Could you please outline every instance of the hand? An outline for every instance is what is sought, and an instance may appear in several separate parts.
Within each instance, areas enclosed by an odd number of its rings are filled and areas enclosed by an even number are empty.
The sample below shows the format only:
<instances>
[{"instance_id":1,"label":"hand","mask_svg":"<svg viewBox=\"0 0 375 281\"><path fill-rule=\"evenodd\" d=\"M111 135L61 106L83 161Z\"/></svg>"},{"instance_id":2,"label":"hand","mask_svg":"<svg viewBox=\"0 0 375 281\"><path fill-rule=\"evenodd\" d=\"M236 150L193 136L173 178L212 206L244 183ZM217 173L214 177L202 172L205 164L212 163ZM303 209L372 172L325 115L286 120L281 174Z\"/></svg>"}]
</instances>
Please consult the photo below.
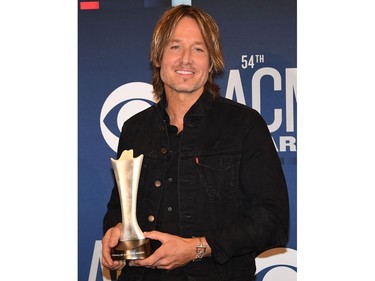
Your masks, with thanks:
<instances>
[{"instance_id":1,"label":"hand","mask_svg":"<svg viewBox=\"0 0 375 281\"><path fill-rule=\"evenodd\" d=\"M102 239L102 265L110 270L119 270L123 268L127 262L123 261L113 261L111 257L111 249L115 247L118 243L121 233L121 223L120 223L116 225L116 226L109 229L107 231Z\"/></svg>"},{"instance_id":2,"label":"hand","mask_svg":"<svg viewBox=\"0 0 375 281\"><path fill-rule=\"evenodd\" d=\"M152 255L145 259L141 260L137 260L129 261L129 266L141 266L149 268L153 268L171 270L175 268L180 267L186 264L194 259L196 255L196 247L199 243L198 238L182 238L178 236L173 235L156 231L152 231L150 232L144 232L145 238L147 238L155 240L159 240L162 244Z\"/></svg>"}]
</instances>

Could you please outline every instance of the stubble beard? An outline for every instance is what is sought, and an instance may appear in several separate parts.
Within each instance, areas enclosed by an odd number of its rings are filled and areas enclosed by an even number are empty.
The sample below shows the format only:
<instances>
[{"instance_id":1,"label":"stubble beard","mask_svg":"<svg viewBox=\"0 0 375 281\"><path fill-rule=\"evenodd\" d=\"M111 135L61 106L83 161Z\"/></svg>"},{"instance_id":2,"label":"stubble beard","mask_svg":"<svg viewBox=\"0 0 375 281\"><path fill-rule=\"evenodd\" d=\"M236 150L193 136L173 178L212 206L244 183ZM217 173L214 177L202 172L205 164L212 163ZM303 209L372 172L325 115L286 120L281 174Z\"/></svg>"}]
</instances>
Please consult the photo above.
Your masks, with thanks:
<instances>
[{"instance_id":1,"label":"stubble beard","mask_svg":"<svg viewBox=\"0 0 375 281\"><path fill-rule=\"evenodd\" d=\"M204 87L204 86L208 79L208 75L205 80L201 82L200 81L196 81L196 83L190 86L186 85L187 86L179 85L180 83L177 82L172 79L165 79L165 77L163 71L161 71L160 74L161 80L162 80L164 84L164 88L166 86L173 90L175 93L184 94L192 94L196 92L199 88Z\"/></svg>"}]
</instances>

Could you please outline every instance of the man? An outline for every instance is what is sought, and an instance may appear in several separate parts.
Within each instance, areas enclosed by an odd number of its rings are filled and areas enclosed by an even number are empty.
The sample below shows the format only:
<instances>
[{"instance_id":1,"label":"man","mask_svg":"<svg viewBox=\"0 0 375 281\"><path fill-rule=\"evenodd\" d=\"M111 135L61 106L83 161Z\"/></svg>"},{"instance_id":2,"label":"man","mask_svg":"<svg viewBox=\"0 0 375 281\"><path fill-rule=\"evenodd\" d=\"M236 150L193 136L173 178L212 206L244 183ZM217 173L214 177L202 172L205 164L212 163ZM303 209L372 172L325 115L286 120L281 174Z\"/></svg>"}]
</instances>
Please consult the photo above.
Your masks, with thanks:
<instances>
[{"instance_id":1,"label":"man","mask_svg":"<svg viewBox=\"0 0 375 281\"><path fill-rule=\"evenodd\" d=\"M221 97L213 76L224 69L222 50L218 28L213 18L201 10L186 4L168 9L156 24L151 45L151 61L153 68L153 83L157 104L137 114L124 123L118 146L118 157L125 150L134 149L134 156L144 155L138 190L137 207L137 220L146 237L152 240L153 255L145 259L123 262L111 260L110 251L118 242L121 229L121 217L118 190L114 186L104 220L103 255L102 264L112 270L122 269L119 280L136 280L149 281L168 280L211 281L230 280L254 280L256 255L269 248L285 245L288 237L289 211L287 190L281 165L266 124L262 118L255 110Z\"/></svg>"}]
</instances>

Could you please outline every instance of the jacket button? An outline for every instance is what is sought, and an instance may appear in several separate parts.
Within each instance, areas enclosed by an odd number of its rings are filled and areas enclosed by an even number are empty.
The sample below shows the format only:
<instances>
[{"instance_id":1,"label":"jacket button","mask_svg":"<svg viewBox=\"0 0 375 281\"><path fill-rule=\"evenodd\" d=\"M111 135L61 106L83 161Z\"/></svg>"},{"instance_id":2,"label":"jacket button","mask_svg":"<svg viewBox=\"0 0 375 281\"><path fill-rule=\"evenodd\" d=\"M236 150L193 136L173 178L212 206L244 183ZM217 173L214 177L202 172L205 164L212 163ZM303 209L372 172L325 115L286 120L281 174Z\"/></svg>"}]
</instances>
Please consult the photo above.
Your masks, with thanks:
<instances>
[{"instance_id":1,"label":"jacket button","mask_svg":"<svg viewBox=\"0 0 375 281\"><path fill-rule=\"evenodd\" d=\"M160 180L156 180L154 183L155 188L156 187L160 187L161 185L161 181Z\"/></svg>"},{"instance_id":2,"label":"jacket button","mask_svg":"<svg viewBox=\"0 0 375 281\"><path fill-rule=\"evenodd\" d=\"M163 148L162 147L160 151L162 154L166 154L168 150L166 150L168 149L164 147Z\"/></svg>"},{"instance_id":3,"label":"jacket button","mask_svg":"<svg viewBox=\"0 0 375 281\"><path fill-rule=\"evenodd\" d=\"M148 217L148 221L151 222L152 222L156 219L155 218L153 215L149 215Z\"/></svg>"}]
</instances>

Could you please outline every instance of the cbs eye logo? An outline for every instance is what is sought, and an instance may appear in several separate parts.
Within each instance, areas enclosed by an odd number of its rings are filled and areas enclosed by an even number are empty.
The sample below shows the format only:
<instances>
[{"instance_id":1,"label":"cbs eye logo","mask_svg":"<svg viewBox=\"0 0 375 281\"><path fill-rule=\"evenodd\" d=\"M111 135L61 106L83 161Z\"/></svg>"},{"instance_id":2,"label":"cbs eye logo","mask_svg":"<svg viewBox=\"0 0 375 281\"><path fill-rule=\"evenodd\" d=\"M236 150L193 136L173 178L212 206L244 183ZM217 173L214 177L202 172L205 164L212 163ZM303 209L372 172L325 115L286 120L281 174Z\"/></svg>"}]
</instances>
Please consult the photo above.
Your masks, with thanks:
<instances>
[{"instance_id":1,"label":"cbs eye logo","mask_svg":"<svg viewBox=\"0 0 375 281\"><path fill-rule=\"evenodd\" d=\"M114 90L106 99L102 107L100 117L100 127L103 137L110 148L115 152L117 151L119 137L123 123L132 116L154 104L153 95L153 88L151 84L140 82L131 82L123 85Z\"/></svg>"},{"instance_id":2,"label":"cbs eye logo","mask_svg":"<svg viewBox=\"0 0 375 281\"><path fill-rule=\"evenodd\" d=\"M257 281L281 281L279 280L296 281L297 279L297 252L295 249L287 248L276 248L265 251L256 258L256 269Z\"/></svg>"}]
</instances>

